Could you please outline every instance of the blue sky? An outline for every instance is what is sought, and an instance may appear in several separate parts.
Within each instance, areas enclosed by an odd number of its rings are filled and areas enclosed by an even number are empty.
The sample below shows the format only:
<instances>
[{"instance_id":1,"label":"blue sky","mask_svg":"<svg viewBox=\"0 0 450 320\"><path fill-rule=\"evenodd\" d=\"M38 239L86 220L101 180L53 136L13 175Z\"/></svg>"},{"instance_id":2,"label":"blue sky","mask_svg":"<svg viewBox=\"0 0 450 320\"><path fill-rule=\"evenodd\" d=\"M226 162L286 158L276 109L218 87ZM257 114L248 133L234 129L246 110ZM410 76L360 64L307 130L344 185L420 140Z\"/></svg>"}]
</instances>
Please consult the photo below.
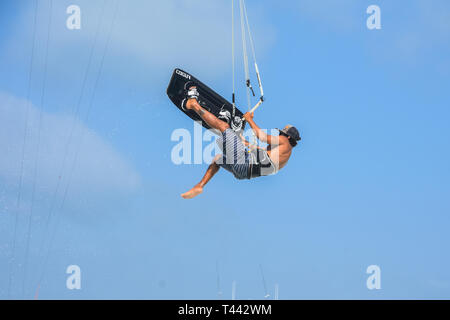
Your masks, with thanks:
<instances>
[{"instance_id":1,"label":"blue sky","mask_svg":"<svg viewBox=\"0 0 450 320\"><path fill-rule=\"evenodd\" d=\"M171 161L172 131L183 127L193 132L193 123L171 104L165 92L173 67L182 67L229 99L231 91L231 42L230 1L120 1L109 43L108 37L114 13L113 1L108 1L102 16L102 1L54 1L51 14L49 1L39 1L30 87L28 91L33 36L34 2L3 1L0 7L0 146L3 151L0 163L0 298L32 299L40 282L39 299L217 299L217 275L224 298L231 298L231 283L236 280L236 298L261 299L265 294L260 269L261 265L271 297L278 283L280 299L441 299L450 297L449 255L449 154L450 5L445 1L283 1L246 1L267 101L255 114L255 121L266 129L292 123L300 129L303 139L287 165L278 175L240 182L222 170L199 197L188 202L179 196L199 180L208 165L176 165ZM65 272L68 265L79 265L82 273L82 290L67 290ZM66 8L73 3L80 6L82 14L81 30L66 29ZM381 290L366 289L366 267L377 264L381 269ZM366 8L372 4L380 5L382 30L368 30ZM238 44L238 100L245 110L242 59ZM47 63L45 67L49 15L52 20ZM12 249L15 225L17 229L15 250Z\"/></svg>"}]
</instances>

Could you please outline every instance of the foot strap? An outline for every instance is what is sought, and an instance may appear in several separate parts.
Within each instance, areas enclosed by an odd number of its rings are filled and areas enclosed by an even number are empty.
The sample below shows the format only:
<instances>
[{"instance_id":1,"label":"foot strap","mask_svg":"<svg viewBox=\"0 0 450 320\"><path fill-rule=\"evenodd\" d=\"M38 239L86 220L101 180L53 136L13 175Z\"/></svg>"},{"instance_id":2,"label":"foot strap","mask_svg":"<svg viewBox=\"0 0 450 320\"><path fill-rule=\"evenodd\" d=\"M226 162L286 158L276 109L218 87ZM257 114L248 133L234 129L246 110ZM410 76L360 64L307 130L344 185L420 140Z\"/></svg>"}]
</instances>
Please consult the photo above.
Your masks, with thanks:
<instances>
[{"instance_id":1,"label":"foot strap","mask_svg":"<svg viewBox=\"0 0 450 320\"><path fill-rule=\"evenodd\" d=\"M187 99L196 99L198 102L199 94L197 90L197 88L193 87L189 89L187 93Z\"/></svg>"}]
</instances>

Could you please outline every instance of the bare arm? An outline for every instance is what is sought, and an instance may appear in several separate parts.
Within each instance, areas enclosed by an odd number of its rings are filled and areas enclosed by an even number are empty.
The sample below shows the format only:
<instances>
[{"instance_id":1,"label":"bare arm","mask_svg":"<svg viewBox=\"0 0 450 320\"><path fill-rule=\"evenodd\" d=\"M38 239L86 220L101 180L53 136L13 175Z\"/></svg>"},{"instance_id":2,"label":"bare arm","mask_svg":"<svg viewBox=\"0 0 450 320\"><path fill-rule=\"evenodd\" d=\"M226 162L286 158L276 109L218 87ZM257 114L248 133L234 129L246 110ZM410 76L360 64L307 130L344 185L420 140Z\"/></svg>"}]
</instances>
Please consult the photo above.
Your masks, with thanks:
<instances>
[{"instance_id":1,"label":"bare arm","mask_svg":"<svg viewBox=\"0 0 450 320\"><path fill-rule=\"evenodd\" d=\"M257 138L261 141L270 145L277 145L279 144L279 140L278 136L274 136L266 134L254 121L253 118L253 113L251 113L247 112L244 116L245 120L248 122L255 134Z\"/></svg>"}]
</instances>

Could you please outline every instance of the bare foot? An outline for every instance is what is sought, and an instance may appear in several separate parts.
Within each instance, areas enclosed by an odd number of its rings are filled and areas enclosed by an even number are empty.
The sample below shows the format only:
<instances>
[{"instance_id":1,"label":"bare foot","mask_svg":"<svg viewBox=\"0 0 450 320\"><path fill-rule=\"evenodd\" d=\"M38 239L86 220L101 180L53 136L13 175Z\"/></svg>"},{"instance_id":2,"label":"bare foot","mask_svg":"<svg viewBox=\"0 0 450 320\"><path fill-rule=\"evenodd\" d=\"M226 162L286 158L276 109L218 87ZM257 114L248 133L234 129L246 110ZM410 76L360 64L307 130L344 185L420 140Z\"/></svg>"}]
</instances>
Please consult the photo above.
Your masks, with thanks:
<instances>
[{"instance_id":1,"label":"bare foot","mask_svg":"<svg viewBox=\"0 0 450 320\"><path fill-rule=\"evenodd\" d=\"M181 196L185 199L191 199L202 193L203 189L203 188L199 186L196 186L192 188L192 189L185 193L181 194Z\"/></svg>"}]
</instances>

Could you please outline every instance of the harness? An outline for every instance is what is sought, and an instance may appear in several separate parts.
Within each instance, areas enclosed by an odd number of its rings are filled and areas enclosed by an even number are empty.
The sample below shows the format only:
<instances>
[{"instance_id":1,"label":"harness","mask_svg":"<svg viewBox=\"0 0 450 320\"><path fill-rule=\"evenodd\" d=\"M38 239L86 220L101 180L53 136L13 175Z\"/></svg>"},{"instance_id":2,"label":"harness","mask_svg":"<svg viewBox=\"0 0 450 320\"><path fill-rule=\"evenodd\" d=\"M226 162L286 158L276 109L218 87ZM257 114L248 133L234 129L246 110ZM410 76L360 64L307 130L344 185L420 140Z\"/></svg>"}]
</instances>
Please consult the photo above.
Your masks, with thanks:
<instances>
[{"instance_id":1,"label":"harness","mask_svg":"<svg viewBox=\"0 0 450 320\"><path fill-rule=\"evenodd\" d=\"M250 151L249 155L251 159L249 167L249 178L253 178L270 175L277 173L277 168L268 155L266 150L260 149Z\"/></svg>"}]
</instances>

